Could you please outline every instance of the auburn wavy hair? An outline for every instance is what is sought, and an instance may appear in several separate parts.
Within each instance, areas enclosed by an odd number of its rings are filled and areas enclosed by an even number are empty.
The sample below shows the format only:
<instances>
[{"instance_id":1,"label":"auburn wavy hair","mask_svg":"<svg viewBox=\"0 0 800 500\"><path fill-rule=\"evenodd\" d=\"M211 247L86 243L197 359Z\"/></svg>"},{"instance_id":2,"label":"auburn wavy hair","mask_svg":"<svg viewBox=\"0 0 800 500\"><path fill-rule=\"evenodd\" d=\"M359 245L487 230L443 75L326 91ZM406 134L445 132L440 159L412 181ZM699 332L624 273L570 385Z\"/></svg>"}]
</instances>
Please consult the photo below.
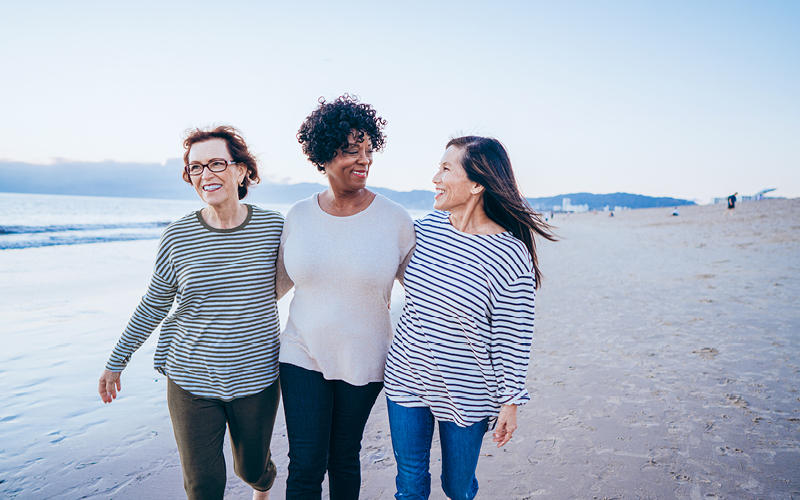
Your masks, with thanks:
<instances>
[{"instance_id":1,"label":"auburn wavy hair","mask_svg":"<svg viewBox=\"0 0 800 500\"><path fill-rule=\"evenodd\" d=\"M198 128L186 130L183 145L185 151L183 157L184 165L188 164L190 150L192 145L214 139L223 139L226 143L227 149L233 161L246 167L246 174L242 185L238 186L238 196L240 200L246 197L250 186L260 182L256 157L251 152L241 132L233 126L218 126L205 129ZM190 177L184 169L183 178L186 182L191 184Z\"/></svg>"}]
</instances>

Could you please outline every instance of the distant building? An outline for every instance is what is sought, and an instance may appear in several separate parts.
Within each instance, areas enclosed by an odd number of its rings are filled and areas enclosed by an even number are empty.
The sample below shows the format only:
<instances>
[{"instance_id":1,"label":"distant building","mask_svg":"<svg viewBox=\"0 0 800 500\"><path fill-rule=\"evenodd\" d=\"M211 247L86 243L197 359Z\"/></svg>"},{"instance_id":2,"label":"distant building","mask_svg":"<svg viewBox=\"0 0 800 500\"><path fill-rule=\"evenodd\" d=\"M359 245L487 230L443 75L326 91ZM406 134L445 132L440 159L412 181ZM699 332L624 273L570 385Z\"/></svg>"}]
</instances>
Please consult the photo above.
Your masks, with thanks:
<instances>
[{"instance_id":1,"label":"distant building","mask_svg":"<svg viewBox=\"0 0 800 500\"><path fill-rule=\"evenodd\" d=\"M751 196L740 196L737 200L741 202L748 201L755 201L771 199L786 199L782 197L770 197L764 196L765 194L776 190L776 188L768 188L770 189L765 189ZM727 202L728 197L723 197L719 198L712 198L712 204L728 203Z\"/></svg>"},{"instance_id":2,"label":"distant building","mask_svg":"<svg viewBox=\"0 0 800 500\"><path fill-rule=\"evenodd\" d=\"M560 210L564 212L576 212L574 213L583 212L589 212L589 204L579 205L571 205L571 198L562 198L562 204Z\"/></svg>"}]
</instances>

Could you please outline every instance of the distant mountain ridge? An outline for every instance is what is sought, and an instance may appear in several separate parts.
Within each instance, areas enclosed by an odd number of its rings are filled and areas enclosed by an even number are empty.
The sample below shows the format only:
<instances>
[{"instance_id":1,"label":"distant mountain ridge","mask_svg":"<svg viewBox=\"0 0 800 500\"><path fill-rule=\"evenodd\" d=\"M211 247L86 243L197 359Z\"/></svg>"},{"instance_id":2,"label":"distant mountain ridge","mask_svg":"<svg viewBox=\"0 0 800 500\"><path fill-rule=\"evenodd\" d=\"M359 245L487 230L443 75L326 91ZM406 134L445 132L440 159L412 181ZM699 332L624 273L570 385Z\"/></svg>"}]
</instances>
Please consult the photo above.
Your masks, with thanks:
<instances>
[{"instance_id":1,"label":"distant mountain ridge","mask_svg":"<svg viewBox=\"0 0 800 500\"><path fill-rule=\"evenodd\" d=\"M534 198L528 198L529 203L537 210L552 210L554 206L562 206L564 198L568 198L572 206L588 205L588 210L603 210L606 206L612 210L618 206L632 209L692 205L696 205L692 201L667 197L651 197L642 195L618 192L609 194L595 194L582 192L560 195L552 197Z\"/></svg>"},{"instance_id":2,"label":"distant mountain ridge","mask_svg":"<svg viewBox=\"0 0 800 500\"><path fill-rule=\"evenodd\" d=\"M0 192L169 199L195 199L196 193L181 179L181 161L176 159L167 161L166 165L118 162L61 162L51 165L41 165L18 162L0 161ZM550 197L528 198L530 205L539 211L551 211L556 205L561 206L564 198L568 198L573 206L587 205L589 210L601 210L605 207L645 208L690 205L695 205L691 201L672 198L658 198L626 193L601 194L573 193ZM254 203L292 204L327 188L325 184L314 183L280 184L263 182L251 189L248 199ZM369 187L410 210L427 210L433 207L433 190L418 190L400 192L385 188Z\"/></svg>"}]
</instances>

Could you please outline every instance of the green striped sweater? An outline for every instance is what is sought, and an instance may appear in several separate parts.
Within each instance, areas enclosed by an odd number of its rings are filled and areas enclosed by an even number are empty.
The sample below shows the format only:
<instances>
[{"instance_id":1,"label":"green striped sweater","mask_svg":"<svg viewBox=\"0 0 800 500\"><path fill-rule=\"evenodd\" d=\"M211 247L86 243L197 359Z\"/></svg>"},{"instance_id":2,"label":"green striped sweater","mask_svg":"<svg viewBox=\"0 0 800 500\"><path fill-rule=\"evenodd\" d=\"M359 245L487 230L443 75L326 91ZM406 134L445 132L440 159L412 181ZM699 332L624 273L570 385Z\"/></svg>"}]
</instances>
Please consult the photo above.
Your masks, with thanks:
<instances>
[{"instance_id":1,"label":"green striped sweater","mask_svg":"<svg viewBox=\"0 0 800 500\"><path fill-rule=\"evenodd\" d=\"M279 213L248 205L247 219L237 228L218 229L207 226L198 210L167 226L161 238L151 283L105 366L110 371L122 371L134 353L163 320L154 361L155 369L189 392L198 396L227 401L259 392L277 379L280 327L275 296L276 259L284 217ZM167 317L176 298L176 309Z\"/></svg>"}]
</instances>

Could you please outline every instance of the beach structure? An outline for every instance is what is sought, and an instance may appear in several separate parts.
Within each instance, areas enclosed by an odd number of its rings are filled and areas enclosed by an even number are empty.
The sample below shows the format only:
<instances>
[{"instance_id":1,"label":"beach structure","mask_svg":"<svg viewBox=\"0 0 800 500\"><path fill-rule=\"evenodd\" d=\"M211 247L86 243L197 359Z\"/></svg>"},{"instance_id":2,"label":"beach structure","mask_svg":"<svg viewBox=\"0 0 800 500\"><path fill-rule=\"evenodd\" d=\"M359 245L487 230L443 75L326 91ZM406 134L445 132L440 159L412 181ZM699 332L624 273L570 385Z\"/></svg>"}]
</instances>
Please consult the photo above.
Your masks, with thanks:
<instances>
[{"instance_id":1,"label":"beach structure","mask_svg":"<svg viewBox=\"0 0 800 500\"><path fill-rule=\"evenodd\" d=\"M589 212L589 204L577 205L571 205L571 199L566 197L562 199L562 206L554 205L554 210L557 211L578 213L583 212Z\"/></svg>"},{"instance_id":2,"label":"beach structure","mask_svg":"<svg viewBox=\"0 0 800 500\"><path fill-rule=\"evenodd\" d=\"M625 210L631 210L631 208L626 206L622 206L616 205L612 208L610 205L606 205L603 207L603 211L608 212L610 212L617 211L617 212Z\"/></svg>"},{"instance_id":3,"label":"beach structure","mask_svg":"<svg viewBox=\"0 0 800 500\"><path fill-rule=\"evenodd\" d=\"M764 196L765 194L776 190L778 188L767 188L769 189L764 189L753 195L749 196L741 196L739 199L740 202L751 201L755 201L781 199L785 199L785 197L770 197ZM712 204L727 203L728 197L716 197L712 199Z\"/></svg>"}]
</instances>

